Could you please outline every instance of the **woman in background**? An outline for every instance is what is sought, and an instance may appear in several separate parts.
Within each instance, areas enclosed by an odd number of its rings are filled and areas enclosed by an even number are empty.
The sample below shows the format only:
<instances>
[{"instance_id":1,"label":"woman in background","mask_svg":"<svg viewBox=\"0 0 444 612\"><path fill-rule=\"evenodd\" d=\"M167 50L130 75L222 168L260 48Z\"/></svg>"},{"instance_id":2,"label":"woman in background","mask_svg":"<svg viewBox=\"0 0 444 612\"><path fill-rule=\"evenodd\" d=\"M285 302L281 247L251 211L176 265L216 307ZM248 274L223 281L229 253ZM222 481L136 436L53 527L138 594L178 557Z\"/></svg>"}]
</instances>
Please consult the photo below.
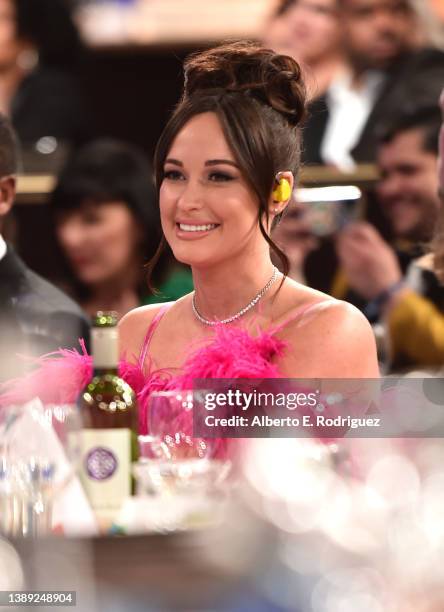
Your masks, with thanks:
<instances>
[{"instance_id":1,"label":"woman in background","mask_svg":"<svg viewBox=\"0 0 444 612\"><path fill-rule=\"evenodd\" d=\"M131 145L113 140L103 140L88 144L76 153L63 170L50 200L55 226L57 239L72 276L70 291L88 314L94 315L97 310L115 310L121 315L141 304L149 302L153 292L147 286L145 265L154 255L160 240L160 223L149 161L141 150ZM191 275L183 268L174 269L170 255L165 254L152 281L162 292L160 298L174 299L192 289Z\"/></svg>"},{"instance_id":2,"label":"woman in background","mask_svg":"<svg viewBox=\"0 0 444 612\"><path fill-rule=\"evenodd\" d=\"M341 25L338 11L337 0L280 0L275 11L267 22L262 39L263 44L280 53L289 55L302 65L310 99L322 95L329 86L335 76L345 69L345 60L343 51Z\"/></svg>"}]
</instances>

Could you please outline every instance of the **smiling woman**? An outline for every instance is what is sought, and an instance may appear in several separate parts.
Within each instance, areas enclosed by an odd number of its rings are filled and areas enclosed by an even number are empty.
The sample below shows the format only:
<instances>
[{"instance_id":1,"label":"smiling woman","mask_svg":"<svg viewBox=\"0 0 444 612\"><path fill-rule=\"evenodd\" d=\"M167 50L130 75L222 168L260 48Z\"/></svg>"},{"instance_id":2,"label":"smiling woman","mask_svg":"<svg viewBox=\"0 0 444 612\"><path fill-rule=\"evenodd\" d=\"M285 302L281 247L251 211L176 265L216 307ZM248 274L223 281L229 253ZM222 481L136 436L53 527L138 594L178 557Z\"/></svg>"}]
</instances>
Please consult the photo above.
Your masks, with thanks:
<instances>
[{"instance_id":1,"label":"smiling woman","mask_svg":"<svg viewBox=\"0 0 444 612\"><path fill-rule=\"evenodd\" d=\"M271 227L290 203L293 185L299 169L300 125L304 112L305 93L298 64L289 57L280 55L251 43L238 42L221 46L191 57L185 64L185 93L162 134L155 154L155 167L164 245L167 241L177 259L191 266L195 290L173 302L135 308L122 318L119 324L121 349L120 374L138 395L140 433L149 431L148 407L152 392L166 390L192 390L196 379L354 378L378 377L375 341L367 320L353 307L291 280L285 274L286 258L270 238ZM91 357L73 352L68 354L69 389L63 401L73 402L91 365ZM47 379L45 367L52 367L54 360L46 358L40 371L34 372L29 385L20 383L8 391L6 401L17 404L35 384ZM284 275L272 265L270 250L274 250L283 262ZM214 456L225 456L228 447L220 440ZM359 403L365 408L367 399ZM61 361L55 357L57 368Z\"/></svg>"},{"instance_id":2,"label":"smiling woman","mask_svg":"<svg viewBox=\"0 0 444 612\"><path fill-rule=\"evenodd\" d=\"M156 384L162 386L183 386L185 380L172 374L184 375L188 384L194 376L227 376L241 359L243 376L250 377L249 365L257 364L257 350L262 364L269 364L272 375L298 377L369 377L378 375L374 340L369 326L360 313L348 305L286 278L287 259L270 237L270 231L290 201L300 162L300 125L304 116L305 90L298 64L292 59L250 43L239 42L221 46L191 57L185 63L185 93L160 138L155 157L156 178L164 238L178 260L192 267L195 292L163 307L156 305L134 309L120 323L121 349L150 380L155 370L160 377ZM282 262L283 276L272 266L270 248ZM200 354L190 357L190 347L203 342ZM244 354L238 354L240 344L245 348Z\"/></svg>"},{"instance_id":3,"label":"smiling woman","mask_svg":"<svg viewBox=\"0 0 444 612\"><path fill-rule=\"evenodd\" d=\"M196 116L187 123L174 141L164 165L164 176L160 190L161 217L164 234L177 258L197 268L212 266L220 263L230 265L227 252L235 259L239 253L245 252L247 242L256 253L262 248L263 237L255 231L257 227L257 204L253 189L243 178L239 167L224 137L220 122L214 113L207 112ZM209 251L208 240L201 240L211 234L212 247Z\"/></svg>"}]
</instances>

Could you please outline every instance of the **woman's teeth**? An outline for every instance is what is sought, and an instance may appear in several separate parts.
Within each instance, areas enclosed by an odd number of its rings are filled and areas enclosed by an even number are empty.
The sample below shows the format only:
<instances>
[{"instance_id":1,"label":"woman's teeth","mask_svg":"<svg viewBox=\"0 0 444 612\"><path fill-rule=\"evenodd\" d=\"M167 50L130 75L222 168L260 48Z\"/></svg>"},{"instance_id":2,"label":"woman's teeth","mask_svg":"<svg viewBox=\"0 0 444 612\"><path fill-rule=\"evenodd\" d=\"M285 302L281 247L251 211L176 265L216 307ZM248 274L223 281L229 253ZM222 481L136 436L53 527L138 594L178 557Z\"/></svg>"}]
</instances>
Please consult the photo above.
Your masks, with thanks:
<instances>
[{"instance_id":1,"label":"woman's teeth","mask_svg":"<svg viewBox=\"0 0 444 612\"><path fill-rule=\"evenodd\" d=\"M217 224L199 225L191 225L179 223L179 226L180 230L192 232L201 231L206 231L211 230L217 227Z\"/></svg>"}]
</instances>

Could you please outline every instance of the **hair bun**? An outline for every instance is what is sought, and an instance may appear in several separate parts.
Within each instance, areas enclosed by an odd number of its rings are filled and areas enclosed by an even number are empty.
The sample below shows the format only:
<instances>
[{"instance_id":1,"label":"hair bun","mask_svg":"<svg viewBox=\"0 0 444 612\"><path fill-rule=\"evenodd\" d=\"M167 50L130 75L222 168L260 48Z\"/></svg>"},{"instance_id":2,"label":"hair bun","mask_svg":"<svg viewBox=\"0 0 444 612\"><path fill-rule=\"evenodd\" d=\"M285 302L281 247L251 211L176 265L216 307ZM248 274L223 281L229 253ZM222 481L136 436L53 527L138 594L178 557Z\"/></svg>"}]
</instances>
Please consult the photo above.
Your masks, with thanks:
<instances>
[{"instance_id":1,"label":"hair bun","mask_svg":"<svg viewBox=\"0 0 444 612\"><path fill-rule=\"evenodd\" d=\"M253 42L235 42L222 45L191 56L185 61L184 68L185 77L184 98L221 89L230 92L243 92L268 105L283 115L294 126L298 125L305 116L306 91L301 75L301 70L297 62L289 56L280 55Z\"/></svg>"}]
</instances>

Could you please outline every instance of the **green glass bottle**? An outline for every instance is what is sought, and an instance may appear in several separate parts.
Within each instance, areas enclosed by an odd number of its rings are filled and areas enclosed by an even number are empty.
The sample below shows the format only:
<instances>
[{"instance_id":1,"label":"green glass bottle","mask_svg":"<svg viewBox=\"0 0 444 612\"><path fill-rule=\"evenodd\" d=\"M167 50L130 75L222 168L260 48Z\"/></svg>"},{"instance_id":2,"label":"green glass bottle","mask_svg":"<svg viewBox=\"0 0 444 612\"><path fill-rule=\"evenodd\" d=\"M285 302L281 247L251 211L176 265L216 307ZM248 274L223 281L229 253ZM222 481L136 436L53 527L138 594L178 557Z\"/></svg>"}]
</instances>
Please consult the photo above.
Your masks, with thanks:
<instances>
[{"instance_id":1,"label":"green glass bottle","mask_svg":"<svg viewBox=\"0 0 444 612\"><path fill-rule=\"evenodd\" d=\"M131 462L135 460L134 453L137 428L137 408L136 397L130 386L118 376L118 345L117 314L112 312L98 312L93 322L92 335L92 352L94 368L93 378L81 394L79 400L84 426L81 436L81 453L80 474L85 489L101 528L105 529L111 525L120 509L125 498L132 493Z\"/></svg>"}]
</instances>

